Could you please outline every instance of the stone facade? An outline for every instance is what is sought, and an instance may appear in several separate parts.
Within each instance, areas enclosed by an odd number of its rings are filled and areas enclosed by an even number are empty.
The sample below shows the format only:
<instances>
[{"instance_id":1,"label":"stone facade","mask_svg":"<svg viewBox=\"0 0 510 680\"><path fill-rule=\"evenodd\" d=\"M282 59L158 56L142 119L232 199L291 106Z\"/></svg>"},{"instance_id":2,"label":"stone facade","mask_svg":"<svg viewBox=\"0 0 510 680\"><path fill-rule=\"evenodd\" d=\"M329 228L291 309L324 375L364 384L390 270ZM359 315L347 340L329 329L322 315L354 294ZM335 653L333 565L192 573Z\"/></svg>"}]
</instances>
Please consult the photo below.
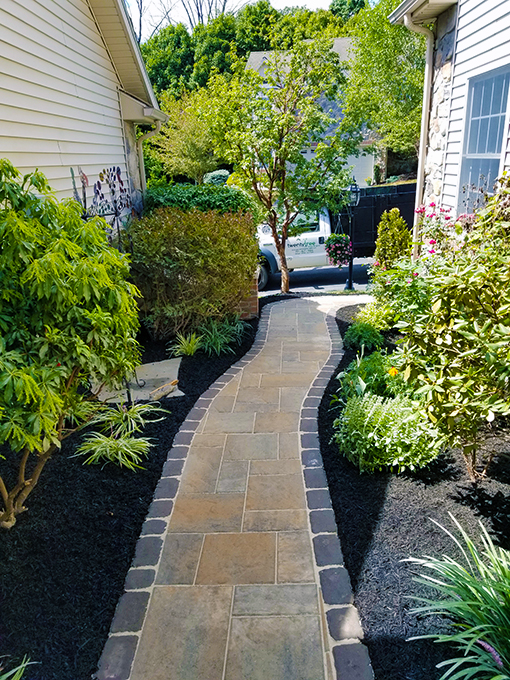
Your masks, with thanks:
<instances>
[{"instance_id":1,"label":"stone facade","mask_svg":"<svg viewBox=\"0 0 510 680\"><path fill-rule=\"evenodd\" d=\"M425 185L424 200L426 205L432 201L439 203L442 195L443 179L449 118L456 25L457 11L457 6L455 5L438 17L436 29L436 37L434 53L434 67L427 152L425 167Z\"/></svg>"}]
</instances>

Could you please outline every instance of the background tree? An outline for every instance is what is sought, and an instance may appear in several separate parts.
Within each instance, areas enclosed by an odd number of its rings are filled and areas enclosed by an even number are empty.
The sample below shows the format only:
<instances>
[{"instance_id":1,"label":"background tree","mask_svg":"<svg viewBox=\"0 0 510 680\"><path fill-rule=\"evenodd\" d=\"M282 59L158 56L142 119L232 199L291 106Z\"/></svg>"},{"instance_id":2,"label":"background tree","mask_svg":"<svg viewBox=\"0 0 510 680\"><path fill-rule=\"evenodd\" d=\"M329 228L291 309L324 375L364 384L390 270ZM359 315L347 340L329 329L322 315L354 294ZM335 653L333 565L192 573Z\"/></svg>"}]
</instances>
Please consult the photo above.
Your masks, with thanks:
<instances>
[{"instance_id":1,"label":"background tree","mask_svg":"<svg viewBox=\"0 0 510 680\"><path fill-rule=\"evenodd\" d=\"M217 153L234 165L238 180L246 189L250 190L265 212L281 263L283 293L289 291L289 279L285 248L290 229L300 210L310 207L310 199L317 206L322 206L329 181L337 176L345 166L345 158L355 151L355 143L338 131L326 134L335 122L325 103L324 96L331 101L337 97L343 74L338 58L327 41L318 40L310 43L302 42L286 53L276 50L270 56L264 76L244 67L244 63L239 60L233 77L229 80L218 74L211 79L210 86L212 97L201 113L209 122L213 131ZM311 144L317 145L315 155L309 159L300 152Z\"/></svg>"},{"instance_id":2,"label":"background tree","mask_svg":"<svg viewBox=\"0 0 510 680\"><path fill-rule=\"evenodd\" d=\"M330 12L335 16L341 19L345 22L367 6L366 0L332 0L330 7Z\"/></svg>"},{"instance_id":3,"label":"background tree","mask_svg":"<svg viewBox=\"0 0 510 680\"><path fill-rule=\"evenodd\" d=\"M0 477L0 527L11 528L24 508L24 502L36 485L46 463L59 448L63 440L90 420L98 411L97 394L90 394L90 384L115 386L133 372L139 358L135 336L138 326L136 288L127 281L129 270L127 258L108 244L104 221L100 217L83 222L81 205L73 200L58 204L52 197L44 176L37 172L22 178L8 161L0 160L0 329L0 443L10 447L12 459ZM10 475L16 455L20 456L16 476Z\"/></svg>"},{"instance_id":4,"label":"background tree","mask_svg":"<svg viewBox=\"0 0 510 680\"><path fill-rule=\"evenodd\" d=\"M365 126L379 133L381 145L397 152L417 153L420 133L425 47L424 38L409 31L402 26L391 25L387 17L398 4L398 0L381 0L376 6L363 8L351 21L351 30L354 46L344 104L344 128L361 129Z\"/></svg>"},{"instance_id":5,"label":"background tree","mask_svg":"<svg viewBox=\"0 0 510 680\"><path fill-rule=\"evenodd\" d=\"M162 93L160 100L161 109L169 115L169 121L163 126L160 134L149 140L150 146L156 157L161 163L164 172L170 176L183 175L193 180L198 184L202 184L205 174L218 168L220 163L214 155L212 134L208 123L204 118L199 116L200 110L207 106L208 92L204 88L190 92L184 92L180 98L174 98L170 92Z\"/></svg>"},{"instance_id":6,"label":"background tree","mask_svg":"<svg viewBox=\"0 0 510 680\"><path fill-rule=\"evenodd\" d=\"M190 83L190 87L206 87L211 71L214 69L221 73L230 71L232 63L231 47L236 37L237 20L232 14L221 14L206 25L200 24L195 27L192 36L192 43L194 51L194 67Z\"/></svg>"},{"instance_id":7,"label":"background tree","mask_svg":"<svg viewBox=\"0 0 510 680\"><path fill-rule=\"evenodd\" d=\"M168 90L175 95L179 94L183 87L188 87L193 73L194 59L194 51L191 37L183 23L175 26L169 25L160 31L153 37L141 45L141 51L151 81L157 93Z\"/></svg>"}]
</instances>

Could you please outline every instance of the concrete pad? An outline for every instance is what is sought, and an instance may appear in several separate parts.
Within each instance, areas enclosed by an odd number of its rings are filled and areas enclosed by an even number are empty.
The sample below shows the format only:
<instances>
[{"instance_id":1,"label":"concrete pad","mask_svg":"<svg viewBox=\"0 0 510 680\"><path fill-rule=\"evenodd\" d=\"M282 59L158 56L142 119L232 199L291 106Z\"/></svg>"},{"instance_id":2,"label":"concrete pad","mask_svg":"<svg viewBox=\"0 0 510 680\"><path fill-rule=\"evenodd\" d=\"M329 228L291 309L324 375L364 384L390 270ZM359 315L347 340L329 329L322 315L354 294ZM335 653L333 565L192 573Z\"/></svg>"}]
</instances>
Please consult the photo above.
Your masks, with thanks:
<instances>
[{"instance_id":1,"label":"concrete pad","mask_svg":"<svg viewBox=\"0 0 510 680\"><path fill-rule=\"evenodd\" d=\"M249 533L239 534L218 534L206 535L197 574L196 583L200 585L210 585L264 583L274 583L276 566L276 533Z\"/></svg>"},{"instance_id":2,"label":"concrete pad","mask_svg":"<svg viewBox=\"0 0 510 680\"><path fill-rule=\"evenodd\" d=\"M143 631L130 680L220 680L222 676L227 640L232 593L232 587L218 586L196 588L192 586L163 586L155 589Z\"/></svg>"},{"instance_id":3,"label":"concrete pad","mask_svg":"<svg viewBox=\"0 0 510 680\"><path fill-rule=\"evenodd\" d=\"M162 386L167 386L166 390L173 390L164 396L166 397L183 396L183 392L176 387L172 388L171 383L177 379L181 357L141 365L136 370L136 379L134 375L129 382L129 386L132 401L149 401L156 400L163 397L162 393L166 391ZM126 389L110 391L104 390L100 393L100 400L115 403L119 403L127 400Z\"/></svg>"},{"instance_id":4,"label":"concrete pad","mask_svg":"<svg viewBox=\"0 0 510 680\"><path fill-rule=\"evenodd\" d=\"M324 680L323 656L318 616L233 617L228 653L225 680Z\"/></svg>"}]
</instances>

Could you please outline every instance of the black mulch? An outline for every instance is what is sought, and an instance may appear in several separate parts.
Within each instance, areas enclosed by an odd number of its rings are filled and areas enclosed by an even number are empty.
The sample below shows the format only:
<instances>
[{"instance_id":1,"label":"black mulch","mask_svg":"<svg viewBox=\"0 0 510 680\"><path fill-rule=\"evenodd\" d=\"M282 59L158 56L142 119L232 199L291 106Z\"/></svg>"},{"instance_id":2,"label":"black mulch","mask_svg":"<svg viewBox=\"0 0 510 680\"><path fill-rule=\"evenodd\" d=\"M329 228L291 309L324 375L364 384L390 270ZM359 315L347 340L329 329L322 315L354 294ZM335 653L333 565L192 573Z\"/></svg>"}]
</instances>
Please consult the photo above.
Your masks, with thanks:
<instances>
[{"instance_id":1,"label":"black mulch","mask_svg":"<svg viewBox=\"0 0 510 680\"><path fill-rule=\"evenodd\" d=\"M334 377L329 384L320 408L319 431L321 445L346 566L350 574L368 648L377 680L437 680L444 671L434 668L440 661L457 655L455 651L429 641L406 642L407 637L428 633L446 625L439 619L421 619L410 613L413 603L406 598L410 595L430 597L434 591L414 582L412 566L400 561L410 556L439 555L446 553L456 557L452 542L429 518L434 519L451 529L448 511L454 515L473 538L480 535L479 518L500 545L510 549L510 464L503 456L492 465L489 479L477 484L470 482L459 455L444 455L427 468L414 474L397 475L386 473L360 475L354 466L338 454L334 445L330 443L335 412L330 409L330 401L339 383ZM355 306L341 309L336 317L340 332L344 333L355 310ZM338 370L345 368L354 357L354 352L346 352Z\"/></svg>"},{"instance_id":2,"label":"black mulch","mask_svg":"<svg viewBox=\"0 0 510 680\"><path fill-rule=\"evenodd\" d=\"M26 655L39 664L30 667L24 677L28 680L89 680L95 671L134 551L135 545L173 438L197 398L234 362L244 355L252 343L259 321L252 321L242 344L235 353L210 358L200 353L193 357L183 357L179 373L179 384L186 396L162 400L160 404L170 411L165 420L149 426L145 433L158 442L142 470L135 473L122 470L111 464L104 467L82 465L79 459L71 458L78 441L77 437L67 439L61 452L48 462L38 486L26 503L28 509L10 531L0 530L0 656L9 656L3 662L10 669ZM167 359L164 343L146 343L144 362ZM11 480L15 472L13 456L8 453L8 460L0 462L0 470Z\"/></svg>"}]
</instances>

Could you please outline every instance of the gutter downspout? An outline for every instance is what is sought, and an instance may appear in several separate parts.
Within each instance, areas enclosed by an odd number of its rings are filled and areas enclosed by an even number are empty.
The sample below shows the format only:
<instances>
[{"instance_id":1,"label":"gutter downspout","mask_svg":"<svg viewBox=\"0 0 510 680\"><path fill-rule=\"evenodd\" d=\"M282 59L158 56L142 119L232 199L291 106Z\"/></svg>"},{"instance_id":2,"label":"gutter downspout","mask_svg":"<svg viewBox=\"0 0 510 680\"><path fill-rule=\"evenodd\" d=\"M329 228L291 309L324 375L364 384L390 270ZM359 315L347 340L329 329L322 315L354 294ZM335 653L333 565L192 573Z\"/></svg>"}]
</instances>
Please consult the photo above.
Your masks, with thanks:
<instances>
[{"instance_id":1,"label":"gutter downspout","mask_svg":"<svg viewBox=\"0 0 510 680\"><path fill-rule=\"evenodd\" d=\"M162 125L162 121L155 121L155 128L144 134L138 138L136 142L139 165L140 176L142 191L144 194L147 188L146 183L144 162L143 153L143 141L149 138L154 136L160 132Z\"/></svg>"},{"instance_id":2,"label":"gutter downspout","mask_svg":"<svg viewBox=\"0 0 510 680\"><path fill-rule=\"evenodd\" d=\"M415 209L416 211L423 202L424 194L424 182L429 120L430 116L430 108L433 68L433 54L435 37L432 31L420 25L413 24L410 13L404 15L404 24L408 30L426 36L426 62L425 66L422 111L420 140L418 161L417 184ZM415 261L419 255L419 230L418 226L419 220L418 214L415 212L412 237L413 243L413 252L412 256Z\"/></svg>"}]
</instances>

